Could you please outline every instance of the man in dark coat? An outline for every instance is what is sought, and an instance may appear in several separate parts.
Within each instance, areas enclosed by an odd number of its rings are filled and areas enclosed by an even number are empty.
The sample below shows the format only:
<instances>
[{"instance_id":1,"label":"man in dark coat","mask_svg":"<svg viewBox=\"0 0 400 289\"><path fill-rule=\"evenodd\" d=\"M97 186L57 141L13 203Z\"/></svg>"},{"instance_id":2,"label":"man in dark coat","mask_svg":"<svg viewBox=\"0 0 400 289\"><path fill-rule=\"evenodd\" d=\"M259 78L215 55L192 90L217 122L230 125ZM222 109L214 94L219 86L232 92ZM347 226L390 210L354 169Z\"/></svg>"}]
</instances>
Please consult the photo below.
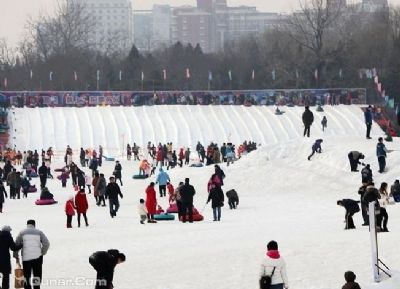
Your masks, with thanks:
<instances>
[{"instance_id":1,"label":"man in dark coat","mask_svg":"<svg viewBox=\"0 0 400 289\"><path fill-rule=\"evenodd\" d=\"M302 116L302 120L305 128L304 129L304 136L310 137L310 128L314 120L314 116L312 112L310 110L308 105L307 107L306 105L305 110Z\"/></svg>"},{"instance_id":2,"label":"man in dark coat","mask_svg":"<svg viewBox=\"0 0 400 289\"><path fill-rule=\"evenodd\" d=\"M83 148L81 148L80 151L80 162L82 167L85 167L85 158L86 154Z\"/></svg>"},{"instance_id":3,"label":"man in dark coat","mask_svg":"<svg viewBox=\"0 0 400 289\"><path fill-rule=\"evenodd\" d=\"M1 180L0 183L0 213L2 213L3 207L3 203L5 202L5 198L8 198L7 193L3 184Z\"/></svg>"},{"instance_id":4,"label":"man in dark coat","mask_svg":"<svg viewBox=\"0 0 400 289\"><path fill-rule=\"evenodd\" d=\"M337 201L337 205L342 206L344 207L346 211L345 218L346 222L346 226L345 229L354 229L356 228L353 221L353 218L352 218L354 214L360 211L360 209L357 201L356 201L349 199L345 199Z\"/></svg>"},{"instance_id":5,"label":"man in dark coat","mask_svg":"<svg viewBox=\"0 0 400 289\"><path fill-rule=\"evenodd\" d=\"M182 222L185 223L186 221L186 216L189 215L189 222L193 224L193 198L195 194L195 190L193 186L188 182L190 182L189 178L185 178L185 183L180 190L182 209Z\"/></svg>"},{"instance_id":6,"label":"man in dark coat","mask_svg":"<svg viewBox=\"0 0 400 289\"><path fill-rule=\"evenodd\" d=\"M373 182L373 174L369 164L368 164L361 170L362 182L363 183L368 183Z\"/></svg>"},{"instance_id":7,"label":"man in dark coat","mask_svg":"<svg viewBox=\"0 0 400 289\"><path fill-rule=\"evenodd\" d=\"M99 251L92 254L89 258L89 262L97 272L96 283L95 289L109 289L114 288L113 284L113 280L114 272L116 265L125 262L126 258L124 254L119 252L118 250L109 250L107 251Z\"/></svg>"},{"instance_id":8,"label":"man in dark coat","mask_svg":"<svg viewBox=\"0 0 400 289\"><path fill-rule=\"evenodd\" d=\"M116 161L116 163L113 174L115 177L116 182L118 179L120 182L121 186L123 186L122 179L122 167L119 161Z\"/></svg>"},{"instance_id":9,"label":"man in dark coat","mask_svg":"<svg viewBox=\"0 0 400 289\"><path fill-rule=\"evenodd\" d=\"M12 170L13 167L10 161L7 161L7 162L4 167L3 181L4 180L6 180L8 176L8 175Z\"/></svg>"},{"instance_id":10,"label":"man in dark coat","mask_svg":"<svg viewBox=\"0 0 400 289\"><path fill-rule=\"evenodd\" d=\"M367 127L366 137L367 139L371 139L370 134L372 126L372 120L373 118L371 108L373 107L369 106L364 113L366 127Z\"/></svg>"},{"instance_id":11,"label":"man in dark coat","mask_svg":"<svg viewBox=\"0 0 400 289\"><path fill-rule=\"evenodd\" d=\"M40 185L42 188L46 186L48 171L47 166L46 168L45 162L43 162L41 167L39 167L38 172L40 179Z\"/></svg>"},{"instance_id":12,"label":"man in dark coat","mask_svg":"<svg viewBox=\"0 0 400 289\"><path fill-rule=\"evenodd\" d=\"M96 158L92 158L89 165L89 169L93 170L92 171L92 177L94 177L98 167L98 159Z\"/></svg>"},{"instance_id":13,"label":"man in dark coat","mask_svg":"<svg viewBox=\"0 0 400 289\"><path fill-rule=\"evenodd\" d=\"M360 196L361 207L363 220L364 221L363 226L367 226L369 225L368 208L368 204L365 200L364 202L364 195L365 195L368 184L367 183L363 183L361 187L359 188L358 193Z\"/></svg>"},{"instance_id":14,"label":"man in dark coat","mask_svg":"<svg viewBox=\"0 0 400 289\"><path fill-rule=\"evenodd\" d=\"M384 143L383 144L383 139L381 136L378 140L378 142L376 152L378 160L379 166L379 173L383 173L385 171L386 163L387 150Z\"/></svg>"},{"instance_id":15,"label":"man in dark coat","mask_svg":"<svg viewBox=\"0 0 400 289\"><path fill-rule=\"evenodd\" d=\"M349 151L348 158L350 163L351 171L353 172L357 172L358 170L357 171L358 164L361 164L360 159L364 159L365 157L361 152L355 151L351 151L350 153Z\"/></svg>"},{"instance_id":16,"label":"man in dark coat","mask_svg":"<svg viewBox=\"0 0 400 289\"><path fill-rule=\"evenodd\" d=\"M119 202L118 196L120 196L122 200L123 196L123 193L122 195L119 185L115 182L115 178L110 176L109 181L110 181L106 188L106 192L105 196L109 199L110 212L111 218L115 217L120 205Z\"/></svg>"},{"instance_id":17,"label":"man in dark coat","mask_svg":"<svg viewBox=\"0 0 400 289\"><path fill-rule=\"evenodd\" d=\"M2 289L10 289L9 278L10 273L11 275L11 263L10 250L15 252L22 248L22 245L18 246L15 243L11 235L11 228L8 226L4 226L0 232L0 273L2 276Z\"/></svg>"},{"instance_id":18,"label":"man in dark coat","mask_svg":"<svg viewBox=\"0 0 400 289\"><path fill-rule=\"evenodd\" d=\"M79 189L83 189L84 191L85 187L85 175L83 171L78 168L77 171L77 181L79 188Z\"/></svg>"},{"instance_id":19,"label":"man in dark coat","mask_svg":"<svg viewBox=\"0 0 400 289\"><path fill-rule=\"evenodd\" d=\"M215 186L213 186L213 187L210 191L207 202L207 205L211 200L212 204L213 214L214 220L212 221L220 221L221 217L221 207L223 207L224 203L224 195L222 190L221 187Z\"/></svg>"}]
</instances>

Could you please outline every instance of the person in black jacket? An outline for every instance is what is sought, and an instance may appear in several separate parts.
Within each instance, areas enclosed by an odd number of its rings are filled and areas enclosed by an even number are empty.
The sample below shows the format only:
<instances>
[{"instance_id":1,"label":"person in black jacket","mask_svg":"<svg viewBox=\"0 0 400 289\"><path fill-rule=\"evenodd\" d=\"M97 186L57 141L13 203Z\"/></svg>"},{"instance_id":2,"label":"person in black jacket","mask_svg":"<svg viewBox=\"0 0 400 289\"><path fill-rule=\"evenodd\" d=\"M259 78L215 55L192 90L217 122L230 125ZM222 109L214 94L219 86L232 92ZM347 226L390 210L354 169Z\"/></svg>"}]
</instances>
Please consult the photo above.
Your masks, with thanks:
<instances>
[{"instance_id":1,"label":"person in black jacket","mask_svg":"<svg viewBox=\"0 0 400 289\"><path fill-rule=\"evenodd\" d=\"M368 203L364 201L364 195L365 195L368 184L367 183L363 183L361 187L359 188L358 193L360 196L361 208L363 220L364 221L363 226L369 226L368 206Z\"/></svg>"},{"instance_id":2,"label":"person in black jacket","mask_svg":"<svg viewBox=\"0 0 400 289\"><path fill-rule=\"evenodd\" d=\"M181 199L182 211L182 222L185 223L186 221L186 216L189 215L189 222L193 224L193 198L195 194L195 190L193 186L188 183L190 182L189 178L185 178L185 183L180 190Z\"/></svg>"},{"instance_id":3,"label":"person in black jacket","mask_svg":"<svg viewBox=\"0 0 400 289\"><path fill-rule=\"evenodd\" d=\"M356 277L356 275L351 271L346 271L344 275L346 283L342 288L343 289L361 289L360 285L356 282L355 283Z\"/></svg>"},{"instance_id":4,"label":"person in black jacket","mask_svg":"<svg viewBox=\"0 0 400 289\"><path fill-rule=\"evenodd\" d=\"M120 182L121 186L123 186L122 179L122 167L119 161L116 161L116 163L113 174L115 177L116 182L118 179Z\"/></svg>"},{"instance_id":5,"label":"person in black jacket","mask_svg":"<svg viewBox=\"0 0 400 289\"><path fill-rule=\"evenodd\" d=\"M119 185L115 182L115 178L113 176L109 178L109 183L106 188L106 192L105 196L109 199L110 212L111 218L116 217L116 213L118 212L120 206L119 202L118 195L122 198L123 198L123 194L121 192Z\"/></svg>"},{"instance_id":6,"label":"person in black jacket","mask_svg":"<svg viewBox=\"0 0 400 289\"><path fill-rule=\"evenodd\" d=\"M219 187L214 185L211 189L208 197L207 204L211 201L212 203L213 214L214 220L212 221L220 221L221 217L221 207L223 207L224 203L224 195L222 189Z\"/></svg>"},{"instance_id":7,"label":"person in black jacket","mask_svg":"<svg viewBox=\"0 0 400 289\"><path fill-rule=\"evenodd\" d=\"M5 200L5 198L7 198L8 197L4 186L1 180L0 181L0 214L1 212L2 214L3 204Z\"/></svg>"},{"instance_id":8,"label":"person in black jacket","mask_svg":"<svg viewBox=\"0 0 400 289\"><path fill-rule=\"evenodd\" d=\"M47 180L48 170L45 164L45 162L43 162L41 168L40 166L38 172L40 179L40 184L41 188L45 187L46 185Z\"/></svg>"},{"instance_id":9,"label":"person in black jacket","mask_svg":"<svg viewBox=\"0 0 400 289\"><path fill-rule=\"evenodd\" d=\"M97 272L96 283L95 289L110 289L114 288L113 283L114 272L116 265L125 262L126 258L124 254L114 249L106 251L99 251L92 254L89 258L89 262L96 271Z\"/></svg>"},{"instance_id":10,"label":"person in black jacket","mask_svg":"<svg viewBox=\"0 0 400 289\"><path fill-rule=\"evenodd\" d=\"M82 167L85 167L85 158L86 154L83 148L81 148L80 151L80 162Z\"/></svg>"},{"instance_id":11,"label":"person in black jacket","mask_svg":"<svg viewBox=\"0 0 400 289\"><path fill-rule=\"evenodd\" d=\"M9 279L9 275L11 274L11 261L10 250L15 252L21 249L23 245L17 246L15 243L10 232L11 232L11 228L8 226L4 226L0 232L0 273L2 276L2 289L10 289Z\"/></svg>"},{"instance_id":12,"label":"person in black jacket","mask_svg":"<svg viewBox=\"0 0 400 289\"><path fill-rule=\"evenodd\" d=\"M85 173L81 170L78 168L77 169L77 183L80 190L83 189L84 191L85 187Z\"/></svg>"},{"instance_id":13,"label":"person in black jacket","mask_svg":"<svg viewBox=\"0 0 400 289\"><path fill-rule=\"evenodd\" d=\"M8 174L12 171L13 167L11 163L11 161L7 161L7 162L4 167L3 181L4 180L6 180L8 176Z\"/></svg>"},{"instance_id":14,"label":"person in black jacket","mask_svg":"<svg viewBox=\"0 0 400 289\"><path fill-rule=\"evenodd\" d=\"M366 183L373 182L373 173L371 169L369 164L367 164L361 171L362 183Z\"/></svg>"},{"instance_id":15,"label":"person in black jacket","mask_svg":"<svg viewBox=\"0 0 400 289\"><path fill-rule=\"evenodd\" d=\"M239 203L239 198L237 192L233 189L228 191L227 190L226 195L228 199L228 202L230 209L236 209Z\"/></svg>"},{"instance_id":16,"label":"person in black jacket","mask_svg":"<svg viewBox=\"0 0 400 289\"><path fill-rule=\"evenodd\" d=\"M360 159L364 159L365 157L361 152L355 151L351 151L350 153L349 151L348 158L350 163L351 171L353 172L357 172L358 170L357 171L358 164L362 164L360 161Z\"/></svg>"},{"instance_id":17,"label":"person in black jacket","mask_svg":"<svg viewBox=\"0 0 400 289\"><path fill-rule=\"evenodd\" d=\"M357 201L356 201L349 199L345 199L337 201L337 205L342 206L345 208L346 212L345 218L346 222L346 226L345 229L354 229L356 228L353 221L353 218L352 218L354 214L360 211L360 209Z\"/></svg>"},{"instance_id":18,"label":"person in black jacket","mask_svg":"<svg viewBox=\"0 0 400 289\"><path fill-rule=\"evenodd\" d=\"M302 116L302 120L305 128L304 129L304 136L310 137L310 128L314 120L314 116L312 112L310 110L308 105L307 107L306 105L305 110Z\"/></svg>"}]
</instances>

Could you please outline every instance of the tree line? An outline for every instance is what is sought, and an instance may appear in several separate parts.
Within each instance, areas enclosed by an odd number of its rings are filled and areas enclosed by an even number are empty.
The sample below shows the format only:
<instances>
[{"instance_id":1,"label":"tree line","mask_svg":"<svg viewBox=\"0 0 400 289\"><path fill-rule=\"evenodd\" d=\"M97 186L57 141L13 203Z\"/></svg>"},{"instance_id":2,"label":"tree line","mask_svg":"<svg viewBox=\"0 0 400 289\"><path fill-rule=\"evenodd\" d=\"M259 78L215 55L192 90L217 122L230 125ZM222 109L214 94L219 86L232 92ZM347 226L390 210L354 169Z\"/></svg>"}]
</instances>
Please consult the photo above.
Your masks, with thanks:
<instances>
[{"instance_id":1,"label":"tree line","mask_svg":"<svg viewBox=\"0 0 400 289\"><path fill-rule=\"evenodd\" d=\"M371 13L357 11L355 7L326 4L326 0L301 0L300 10L287 17L279 24L260 35L251 35L239 41L226 43L223 51L211 54L204 53L199 45L195 46L178 42L171 46L148 52L141 52L133 45L128 54L113 48L112 43L119 39L106 39L111 44L109 49L98 51L88 37L88 33L94 26L83 12L84 8L81 4L69 5L61 1L55 16L42 16L35 20L29 20L27 24L27 34L16 51L10 50L5 41L0 41L0 89L15 90L183 90L274 89L364 87L374 90L377 84L364 71L374 69L386 94L396 98L399 94L400 86L400 8L392 7Z\"/></svg>"}]
</instances>

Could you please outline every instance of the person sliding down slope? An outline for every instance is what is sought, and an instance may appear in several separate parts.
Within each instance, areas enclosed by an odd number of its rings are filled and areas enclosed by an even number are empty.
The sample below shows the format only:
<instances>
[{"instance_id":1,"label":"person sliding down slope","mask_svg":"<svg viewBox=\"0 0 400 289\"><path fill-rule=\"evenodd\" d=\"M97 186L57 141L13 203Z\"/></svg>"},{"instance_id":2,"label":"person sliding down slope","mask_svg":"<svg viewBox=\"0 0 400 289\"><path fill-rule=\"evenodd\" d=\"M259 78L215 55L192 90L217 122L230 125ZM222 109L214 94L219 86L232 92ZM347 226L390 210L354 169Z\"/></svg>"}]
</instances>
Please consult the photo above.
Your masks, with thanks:
<instances>
[{"instance_id":1,"label":"person sliding down slope","mask_svg":"<svg viewBox=\"0 0 400 289\"><path fill-rule=\"evenodd\" d=\"M321 143L324 141L321 139L317 139L319 140L316 140L312 147L312 152L310 156L308 156L308 160L310 161L312 156L317 152L317 153L321 153L322 152L321 145Z\"/></svg>"}]
</instances>

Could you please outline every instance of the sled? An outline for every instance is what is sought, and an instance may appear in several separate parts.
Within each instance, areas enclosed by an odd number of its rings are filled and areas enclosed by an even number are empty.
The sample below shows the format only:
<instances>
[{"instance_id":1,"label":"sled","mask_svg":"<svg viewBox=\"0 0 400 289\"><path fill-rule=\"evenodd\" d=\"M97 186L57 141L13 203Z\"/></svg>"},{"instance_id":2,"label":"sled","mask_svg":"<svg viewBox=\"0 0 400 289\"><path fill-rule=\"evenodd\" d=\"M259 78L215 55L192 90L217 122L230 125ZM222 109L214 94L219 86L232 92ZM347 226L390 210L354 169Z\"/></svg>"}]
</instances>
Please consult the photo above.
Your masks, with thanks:
<instances>
[{"instance_id":1,"label":"sled","mask_svg":"<svg viewBox=\"0 0 400 289\"><path fill-rule=\"evenodd\" d=\"M188 167L192 167L199 168L205 166L201 163L194 163L196 164L192 164Z\"/></svg>"},{"instance_id":2,"label":"sled","mask_svg":"<svg viewBox=\"0 0 400 289\"><path fill-rule=\"evenodd\" d=\"M178 204L170 204L170 206L167 210L167 213L178 213L179 211L177 205Z\"/></svg>"},{"instance_id":3,"label":"sled","mask_svg":"<svg viewBox=\"0 0 400 289\"><path fill-rule=\"evenodd\" d=\"M107 161L115 161L115 158L111 157L109 157L103 156L103 158Z\"/></svg>"},{"instance_id":4,"label":"sled","mask_svg":"<svg viewBox=\"0 0 400 289\"><path fill-rule=\"evenodd\" d=\"M144 179L148 178L148 175L135 175L131 178L136 179Z\"/></svg>"},{"instance_id":5,"label":"sled","mask_svg":"<svg viewBox=\"0 0 400 289\"><path fill-rule=\"evenodd\" d=\"M53 199L51 201L50 199L46 200L41 200L39 199L35 201L35 204L40 206L45 205L51 205L59 203Z\"/></svg>"},{"instance_id":6,"label":"sled","mask_svg":"<svg viewBox=\"0 0 400 289\"><path fill-rule=\"evenodd\" d=\"M171 214L165 213L167 214L158 214L154 215L154 219L157 221L170 221L175 220L175 216Z\"/></svg>"},{"instance_id":7,"label":"sled","mask_svg":"<svg viewBox=\"0 0 400 289\"><path fill-rule=\"evenodd\" d=\"M65 170L65 168L59 168L54 170L56 172L64 172Z\"/></svg>"},{"instance_id":8,"label":"sled","mask_svg":"<svg viewBox=\"0 0 400 289\"><path fill-rule=\"evenodd\" d=\"M34 171L30 173L30 177L32 178L36 178L40 176L35 172Z\"/></svg>"},{"instance_id":9,"label":"sled","mask_svg":"<svg viewBox=\"0 0 400 289\"><path fill-rule=\"evenodd\" d=\"M204 218L201 214L197 213L199 214L194 214L194 210L193 213L193 221L196 222L203 221L204 219ZM190 216L186 215L186 221L189 221L189 217ZM183 219L183 217L181 217L180 220L181 222Z\"/></svg>"}]
</instances>

